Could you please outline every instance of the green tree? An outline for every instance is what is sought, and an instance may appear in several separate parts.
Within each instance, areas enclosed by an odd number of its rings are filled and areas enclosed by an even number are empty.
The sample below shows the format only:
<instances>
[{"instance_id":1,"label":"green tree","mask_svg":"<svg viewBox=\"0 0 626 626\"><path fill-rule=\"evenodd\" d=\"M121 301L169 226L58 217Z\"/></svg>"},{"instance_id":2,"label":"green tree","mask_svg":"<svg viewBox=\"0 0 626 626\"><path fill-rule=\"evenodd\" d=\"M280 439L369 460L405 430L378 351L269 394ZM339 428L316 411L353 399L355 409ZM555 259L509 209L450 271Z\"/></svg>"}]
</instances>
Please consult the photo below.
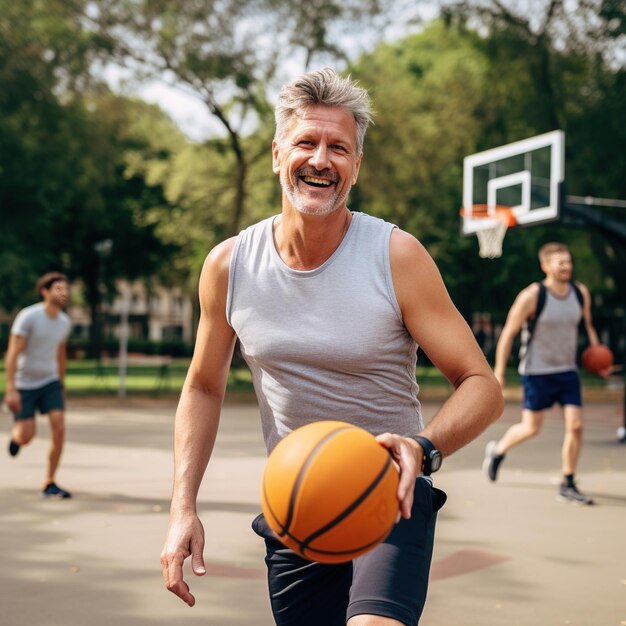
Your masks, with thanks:
<instances>
[{"instance_id":1,"label":"green tree","mask_svg":"<svg viewBox=\"0 0 626 626\"><path fill-rule=\"evenodd\" d=\"M0 190L0 207L3 227L0 233L0 305L11 311L32 301L34 279L49 269L59 269L85 284L86 300L92 310L94 335L93 349L97 351L102 278L94 245L110 237L116 247L107 261L106 283L110 286L117 277L152 276L167 259L174 246L162 243L156 235L156 226L144 220L145 211L156 205L167 206L160 186L151 185L142 177L129 174L127 160L129 150L149 150L149 128L142 133L129 130L129 113L132 105L125 99L113 97L90 77L89 68L101 49L102 40L96 35L84 31L80 20L87 3L34 2L27 5L0 1Z\"/></svg>"},{"instance_id":2,"label":"green tree","mask_svg":"<svg viewBox=\"0 0 626 626\"><path fill-rule=\"evenodd\" d=\"M345 59L346 54L333 35L336 29L349 23L352 29L372 16L380 14L386 5L394 5L392 0L345 1L319 0L303 4L292 0L260 0L215 2L211 0L94 0L87 15L95 32L107 37L116 60L134 69L137 77L164 79L198 97L224 131L224 139L217 148L230 162L232 197L227 235L236 234L245 220L249 190L248 176L257 152L248 155L245 138L271 116L271 100L278 82L283 80L284 64L288 59L302 68L308 67L314 61Z\"/></svg>"},{"instance_id":3,"label":"green tree","mask_svg":"<svg viewBox=\"0 0 626 626\"><path fill-rule=\"evenodd\" d=\"M74 118L75 134L80 138L77 150L80 160L76 164L73 194L70 201L57 214L52 228L55 255L71 276L81 280L85 288L85 297L92 314L91 352L97 357L100 351L102 302L113 297L116 279L149 279L162 273L177 249L176 242L164 240L157 232L158 224L150 218L150 212L159 207L163 216L172 210L160 184L148 181L143 173L132 170L129 164L141 152L145 160L156 155L154 128L168 129L174 137L176 132L171 121L155 108L104 92L91 98L82 118ZM156 122L150 128L131 123L140 113ZM104 256L98 253L98 244L107 240L111 242L111 252ZM165 164L172 156L165 144L157 155Z\"/></svg>"},{"instance_id":4,"label":"green tree","mask_svg":"<svg viewBox=\"0 0 626 626\"><path fill-rule=\"evenodd\" d=\"M81 109L75 90L88 82L87 68L97 47L93 36L83 32L79 24L80 6L56 0L19 3L0 0L0 213L2 224L0 232L0 306L12 310L32 300L34 281L38 274L59 262L52 249L51 234L55 216L68 202L72 192L76 155L73 151L72 117Z\"/></svg>"},{"instance_id":5,"label":"green tree","mask_svg":"<svg viewBox=\"0 0 626 626\"><path fill-rule=\"evenodd\" d=\"M391 44L380 45L373 53L362 58L349 69L371 92L375 113L375 124L368 132L360 178L353 195L352 207L376 214L397 224L419 238L436 260L455 300L468 316L480 306L475 297L476 274L458 270L471 263L476 251L474 242L459 236L463 157L473 152L481 129L481 113L484 103L489 63L477 44L478 35L445 26L442 22L436 22L420 33Z\"/></svg>"},{"instance_id":6,"label":"green tree","mask_svg":"<svg viewBox=\"0 0 626 626\"><path fill-rule=\"evenodd\" d=\"M487 62L473 46L471 38L446 28L442 23L435 23L421 33L392 44L383 44L350 68L354 77L369 89L375 112L375 123L368 132L365 149L366 153L355 200L366 209L435 242L458 216L450 212L450 204L458 201L458 178L461 172L462 156L473 148L478 126L476 111L481 102Z\"/></svg>"},{"instance_id":7,"label":"green tree","mask_svg":"<svg viewBox=\"0 0 626 626\"><path fill-rule=\"evenodd\" d=\"M480 46L491 63L487 82L490 96L483 110L482 132L477 142L478 149L495 146L560 127L566 134L565 195L591 196L626 200L626 156L620 147L626 139L626 130L621 122L626 117L625 76L623 41L626 7L623 2L596 0L566 4L563 0L552 0L541 5L532 13L517 3L492 0L484 2L470 0L448 5L445 17L462 29L469 24L481 29ZM565 229L553 223L520 232L510 243L517 263L510 269L517 275L522 275L524 252L551 238L562 238L576 248L578 272L606 302L626 303L626 281L622 269L626 261L624 239L581 224L581 230ZM623 219L623 211L604 209L606 214L617 220Z\"/></svg>"},{"instance_id":8,"label":"green tree","mask_svg":"<svg viewBox=\"0 0 626 626\"><path fill-rule=\"evenodd\" d=\"M536 257L538 246L550 240L566 240L574 250L579 278L604 295L618 279L614 261L612 270L617 280L607 282L602 276L609 263L589 244L594 238L586 231L574 231L557 222L515 231L506 236L504 257L496 261L479 259L475 239L461 237L458 224L462 185L462 160L468 154L551 130L555 118L568 135L567 172L579 194L581 178L593 179L593 172L577 177L588 162L590 151L601 159L604 147L590 136L599 127L587 122L593 116L599 118L624 106L618 88L620 73L611 68L598 53L586 58L583 46L566 52L548 47L539 53L532 48L544 45L517 24L505 33L505 25L479 34L459 20L445 20L401 41L381 46L355 63L351 70L371 90L376 112L375 125L368 134L365 157L358 186L354 192L351 205L394 221L419 237L436 259L454 299L468 319L474 311L488 311L502 320L516 293L529 282L542 276ZM606 195L615 196L622 157L615 155L615 172L599 174L611 181L603 187ZM547 53L549 62L552 97L544 91L546 76L537 70ZM606 239L602 239L605 259L621 257ZM621 133L616 117L605 123L606 132Z\"/></svg>"}]
</instances>

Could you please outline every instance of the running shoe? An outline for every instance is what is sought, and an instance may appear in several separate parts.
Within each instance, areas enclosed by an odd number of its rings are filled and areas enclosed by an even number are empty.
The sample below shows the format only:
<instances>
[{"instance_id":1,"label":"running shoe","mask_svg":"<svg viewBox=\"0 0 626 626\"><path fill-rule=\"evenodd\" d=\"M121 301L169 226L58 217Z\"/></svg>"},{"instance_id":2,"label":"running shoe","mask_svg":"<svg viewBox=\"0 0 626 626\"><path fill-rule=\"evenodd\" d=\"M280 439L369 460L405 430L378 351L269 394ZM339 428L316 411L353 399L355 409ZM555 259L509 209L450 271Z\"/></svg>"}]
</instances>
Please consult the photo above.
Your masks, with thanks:
<instances>
[{"instance_id":1,"label":"running shoe","mask_svg":"<svg viewBox=\"0 0 626 626\"><path fill-rule=\"evenodd\" d=\"M54 482L50 482L41 492L42 497L47 498L53 498L64 499L71 498L71 494L67 491L59 487Z\"/></svg>"},{"instance_id":2,"label":"running shoe","mask_svg":"<svg viewBox=\"0 0 626 626\"><path fill-rule=\"evenodd\" d=\"M483 470L491 481L496 481L499 467L501 463L504 459L505 455L496 455L497 441L489 441L486 446L483 464Z\"/></svg>"},{"instance_id":3,"label":"running shoe","mask_svg":"<svg viewBox=\"0 0 626 626\"><path fill-rule=\"evenodd\" d=\"M15 457L18 453L20 449L20 444L11 439L9 443L8 450L9 454L11 457Z\"/></svg>"},{"instance_id":4,"label":"running shoe","mask_svg":"<svg viewBox=\"0 0 626 626\"><path fill-rule=\"evenodd\" d=\"M595 503L592 498L580 492L574 482L571 486L567 486L564 482L560 487L557 496L557 500L563 502L568 502L581 505L591 505Z\"/></svg>"}]
</instances>

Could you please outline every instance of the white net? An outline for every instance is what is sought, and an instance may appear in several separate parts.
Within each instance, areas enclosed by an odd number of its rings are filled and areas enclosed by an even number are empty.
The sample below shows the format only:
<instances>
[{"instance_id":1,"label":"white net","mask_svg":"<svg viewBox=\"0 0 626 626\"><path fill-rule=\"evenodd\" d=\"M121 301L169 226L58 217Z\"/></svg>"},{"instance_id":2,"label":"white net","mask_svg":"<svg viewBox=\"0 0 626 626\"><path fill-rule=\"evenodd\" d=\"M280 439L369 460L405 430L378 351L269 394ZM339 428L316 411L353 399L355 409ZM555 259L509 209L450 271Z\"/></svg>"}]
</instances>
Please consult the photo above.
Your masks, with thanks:
<instances>
[{"instance_id":1,"label":"white net","mask_svg":"<svg viewBox=\"0 0 626 626\"><path fill-rule=\"evenodd\" d=\"M505 218L498 216L499 218L494 226L477 230L476 233L479 243L479 254L481 258L488 258L490 259L502 257L502 244L508 228L508 216Z\"/></svg>"}]
</instances>

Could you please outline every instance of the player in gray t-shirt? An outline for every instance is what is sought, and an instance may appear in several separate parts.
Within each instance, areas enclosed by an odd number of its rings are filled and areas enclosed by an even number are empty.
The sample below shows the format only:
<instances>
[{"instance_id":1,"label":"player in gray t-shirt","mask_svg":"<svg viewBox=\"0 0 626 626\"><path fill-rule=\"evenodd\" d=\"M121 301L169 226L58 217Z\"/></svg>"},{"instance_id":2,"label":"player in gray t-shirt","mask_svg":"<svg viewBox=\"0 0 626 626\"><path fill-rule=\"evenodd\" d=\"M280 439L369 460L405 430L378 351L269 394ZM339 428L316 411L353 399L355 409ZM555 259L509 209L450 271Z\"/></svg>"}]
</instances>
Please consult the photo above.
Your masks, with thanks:
<instances>
[{"instance_id":1,"label":"player in gray t-shirt","mask_svg":"<svg viewBox=\"0 0 626 626\"><path fill-rule=\"evenodd\" d=\"M9 444L9 454L15 458L21 448L32 440L36 432L35 413L47 414L50 422L51 440L46 479L42 489L42 497L70 498L71 494L56 485L55 478L64 445L64 398L63 381L65 373L66 345L71 326L70 318L62 310L68 302L69 284L65 275L54 272L43 275L37 282L37 287L44 301L21 310L16 317L12 326L6 358L6 378L5 403L14 414L14 423Z\"/></svg>"}]
</instances>

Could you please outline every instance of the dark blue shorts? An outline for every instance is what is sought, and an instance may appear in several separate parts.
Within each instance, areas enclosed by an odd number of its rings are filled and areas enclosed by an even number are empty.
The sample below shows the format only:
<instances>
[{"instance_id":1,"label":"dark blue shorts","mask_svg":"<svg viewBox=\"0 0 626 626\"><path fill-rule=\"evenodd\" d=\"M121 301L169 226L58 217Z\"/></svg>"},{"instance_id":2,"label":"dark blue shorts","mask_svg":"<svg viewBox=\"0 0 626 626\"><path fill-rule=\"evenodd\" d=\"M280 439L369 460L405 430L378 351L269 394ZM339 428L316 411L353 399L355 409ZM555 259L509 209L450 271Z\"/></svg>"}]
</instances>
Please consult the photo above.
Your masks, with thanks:
<instances>
[{"instance_id":1,"label":"dark blue shorts","mask_svg":"<svg viewBox=\"0 0 626 626\"><path fill-rule=\"evenodd\" d=\"M303 559L281 544L274 536L263 515L259 515L252 523L253 530L265 540L270 602L277 626L345 626L347 620L355 615L370 614L392 618L410 626L417 625L425 603L433 548L437 512L444 504L447 497L444 492L433 487L428 479L417 478L414 492L415 497L410 520L401 519L384 542L369 552L348 563L336 564L323 564Z\"/></svg>"},{"instance_id":2,"label":"dark blue shorts","mask_svg":"<svg viewBox=\"0 0 626 626\"><path fill-rule=\"evenodd\" d=\"M554 374L536 375L522 375L521 377L524 393L523 408L534 411L538 411L552 407L556 402L563 406L567 405L582 406L580 378L576 371L568 371Z\"/></svg>"},{"instance_id":3,"label":"dark blue shorts","mask_svg":"<svg viewBox=\"0 0 626 626\"><path fill-rule=\"evenodd\" d=\"M31 419L35 417L35 412L38 410L41 414L45 414L53 410L64 410L63 384L58 380L42 386L44 387L34 389L18 390L21 396L22 408L20 412L14 415L15 420Z\"/></svg>"}]
</instances>

